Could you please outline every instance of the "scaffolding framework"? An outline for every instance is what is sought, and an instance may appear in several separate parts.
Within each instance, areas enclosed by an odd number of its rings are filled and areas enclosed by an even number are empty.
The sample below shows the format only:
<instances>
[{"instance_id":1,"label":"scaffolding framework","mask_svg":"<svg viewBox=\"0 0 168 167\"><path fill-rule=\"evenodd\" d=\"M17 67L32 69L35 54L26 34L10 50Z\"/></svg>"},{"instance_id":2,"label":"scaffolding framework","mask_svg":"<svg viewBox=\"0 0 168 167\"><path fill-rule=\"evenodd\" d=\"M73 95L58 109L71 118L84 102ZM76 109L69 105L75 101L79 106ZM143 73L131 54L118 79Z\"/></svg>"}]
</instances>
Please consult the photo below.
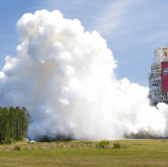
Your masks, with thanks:
<instances>
[{"instance_id":1,"label":"scaffolding framework","mask_svg":"<svg viewBox=\"0 0 168 167\"><path fill-rule=\"evenodd\" d=\"M162 84L161 67L161 62L168 61L168 49L165 47L160 47L162 48L155 49L153 53L154 57L153 58L153 63L151 65L151 71L148 75L149 83L149 97L153 105L157 105L160 102L164 102L168 103L168 94L166 93L162 93Z\"/></svg>"}]
</instances>

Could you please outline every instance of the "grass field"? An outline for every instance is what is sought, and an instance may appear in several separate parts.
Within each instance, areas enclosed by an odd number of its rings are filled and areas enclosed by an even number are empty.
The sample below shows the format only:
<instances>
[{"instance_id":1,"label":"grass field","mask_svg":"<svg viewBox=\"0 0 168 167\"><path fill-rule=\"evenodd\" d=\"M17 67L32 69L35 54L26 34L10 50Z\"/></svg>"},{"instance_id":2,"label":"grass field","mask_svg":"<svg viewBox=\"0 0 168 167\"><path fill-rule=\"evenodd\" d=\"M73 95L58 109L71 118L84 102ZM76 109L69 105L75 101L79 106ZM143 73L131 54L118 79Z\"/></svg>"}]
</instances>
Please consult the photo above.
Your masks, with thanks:
<instances>
[{"instance_id":1,"label":"grass field","mask_svg":"<svg viewBox=\"0 0 168 167\"><path fill-rule=\"evenodd\" d=\"M116 149L112 146L115 141L110 141L108 146L102 148L96 147L96 144L101 142L95 141L81 141L47 142L38 142L34 144L28 143L26 141L9 145L0 145L0 166L11 166L15 167L26 166L48 166L59 166L63 167L65 166L72 167L85 166L89 167L96 166L96 167L116 166L122 167L123 166L152 166L150 167L159 166L168 166L168 139L154 139L152 140L123 140L117 141L122 145L120 149Z\"/></svg>"}]
</instances>

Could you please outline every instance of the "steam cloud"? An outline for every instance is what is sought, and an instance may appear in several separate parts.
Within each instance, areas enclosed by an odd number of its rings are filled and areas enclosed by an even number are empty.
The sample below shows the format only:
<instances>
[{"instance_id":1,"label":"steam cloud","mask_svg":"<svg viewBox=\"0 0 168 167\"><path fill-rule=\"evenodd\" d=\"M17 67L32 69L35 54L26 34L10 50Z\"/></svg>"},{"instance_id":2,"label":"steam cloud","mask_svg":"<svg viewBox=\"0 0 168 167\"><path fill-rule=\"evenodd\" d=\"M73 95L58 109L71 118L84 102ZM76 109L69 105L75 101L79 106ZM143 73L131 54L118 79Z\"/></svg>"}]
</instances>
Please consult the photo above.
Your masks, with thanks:
<instances>
[{"instance_id":1,"label":"steam cloud","mask_svg":"<svg viewBox=\"0 0 168 167\"><path fill-rule=\"evenodd\" d=\"M127 78L117 81L113 71L117 66L116 62L110 49L107 48L106 41L95 31L91 33L85 32L80 22L74 18L74 20L64 19L62 14L58 11L49 12L45 10L35 12L35 14L24 14L17 23L17 27L22 43L16 47L17 57L6 56L6 63L3 69L0 73L0 106L4 107L17 106L26 106L31 115L33 123L29 128L28 132L31 139L36 140L42 140L47 139L51 140L60 138L85 139L95 140L108 139L119 139L133 135L147 135L155 137L164 137L168 136L167 116L168 118L167 105L163 104L158 104L159 113L156 108L149 106L149 101L147 97L149 91L147 87L143 87L137 84L131 83Z\"/></svg>"}]
</instances>

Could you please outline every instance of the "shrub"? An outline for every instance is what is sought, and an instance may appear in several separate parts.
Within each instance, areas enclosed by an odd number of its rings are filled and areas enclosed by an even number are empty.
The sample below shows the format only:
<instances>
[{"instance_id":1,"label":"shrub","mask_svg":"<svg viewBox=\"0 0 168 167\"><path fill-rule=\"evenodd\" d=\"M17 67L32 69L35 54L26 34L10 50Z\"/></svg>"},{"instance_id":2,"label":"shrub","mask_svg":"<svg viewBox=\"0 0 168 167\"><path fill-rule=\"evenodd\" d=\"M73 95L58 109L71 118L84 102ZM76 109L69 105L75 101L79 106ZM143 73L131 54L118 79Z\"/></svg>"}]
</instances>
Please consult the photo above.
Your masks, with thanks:
<instances>
[{"instance_id":1,"label":"shrub","mask_svg":"<svg viewBox=\"0 0 168 167\"><path fill-rule=\"evenodd\" d=\"M5 141L6 144L11 144L11 142L12 142L10 138L6 138Z\"/></svg>"},{"instance_id":2,"label":"shrub","mask_svg":"<svg viewBox=\"0 0 168 167\"><path fill-rule=\"evenodd\" d=\"M21 150L21 146L16 145L15 148L14 146L15 151L20 151Z\"/></svg>"},{"instance_id":3,"label":"shrub","mask_svg":"<svg viewBox=\"0 0 168 167\"><path fill-rule=\"evenodd\" d=\"M24 141L24 138L21 134L19 138L20 141Z\"/></svg>"},{"instance_id":4,"label":"shrub","mask_svg":"<svg viewBox=\"0 0 168 167\"><path fill-rule=\"evenodd\" d=\"M102 141L98 144L96 144L96 147L103 148L105 148L105 146L109 145L109 141Z\"/></svg>"},{"instance_id":5,"label":"shrub","mask_svg":"<svg viewBox=\"0 0 168 167\"><path fill-rule=\"evenodd\" d=\"M30 142L31 144L35 144L36 141L31 140Z\"/></svg>"},{"instance_id":6,"label":"shrub","mask_svg":"<svg viewBox=\"0 0 168 167\"><path fill-rule=\"evenodd\" d=\"M36 142L32 140L31 141L27 141L28 144L35 144Z\"/></svg>"},{"instance_id":7,"label":"shrub","mask_svg":"<svg viewBox=\"0 0 168 167\"><path fill-rule=\"evenodd\" d=\"M0 144L10 144L10 138L5 138L5 139L0 141Z\"/></svg>"},{"instance_id":8,"label":"shrub","mask_svg":"<svg viewBox=\"0 0 168 167\"><path fill-rule=\"evenodd\" d=\"M89 147L91 150L93 147L93 145L91 143Z\"/></svg>"},{"instance_id":9,"label":"shrub","mask_svg":"<svg viewBox=\"0 0 168 167\"><path fill-rule=\"evenodd\" d=\"M119 142L115 143L113 145L115 149L120 149L121 146Z\"/></svg>"},{"instance_id":10,"label":"shrub","mask_svg":"<svg viewBox=\"0 0 168 167\"><path fill-rule=\"evenodd\" d=\"M58 144L60 144L62 142L59 140L55 142Z\"/></svg>"},{"instance_id":11,"label":"shrub","mask_svg":"<svg viewBox=\"0 0 168 167\"><path fill-rule=\"evenodd\" d=\"M29 148L25 147L24 146L23 151L28 151L28 149Z\"/></svg>"},{"instance_id":12,"label":"shrub","mask_svg":"<svg viewBox=\"0 0 168 167\"><path fill-rule=\"evenodd\" d=\"M74 148L74 146L75 145L71 144L71 148Z\"/></svg>"}]
</instances>

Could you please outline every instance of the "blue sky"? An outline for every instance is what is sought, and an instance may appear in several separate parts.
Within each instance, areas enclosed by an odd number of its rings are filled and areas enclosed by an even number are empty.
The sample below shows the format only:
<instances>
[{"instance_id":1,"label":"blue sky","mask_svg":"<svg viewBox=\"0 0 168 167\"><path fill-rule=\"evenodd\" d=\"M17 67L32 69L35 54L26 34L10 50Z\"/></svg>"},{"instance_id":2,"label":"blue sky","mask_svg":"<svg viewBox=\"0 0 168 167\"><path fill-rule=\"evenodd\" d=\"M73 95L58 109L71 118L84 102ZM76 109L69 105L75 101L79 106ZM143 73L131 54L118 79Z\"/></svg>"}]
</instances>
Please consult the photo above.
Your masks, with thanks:
<instances>
[{"instance_id":1,"label":"blue sky","mask_svg":"<svg viewBox=\"0 0 168 167\"><path fill-rule=\"evenodd\" d=\"M74 19L79 19L84 27L86 31L98 31L105 40L106 38L108 47L112 50L115 58L118 62L118 66L115 71L118 78L119 79L126 77L132 82L137 83L144 86L148 86L148 72L150 72L150 66L152 62L154 47L160 46L164 46L168 47L168 24L167 20L168 12L168 1L166 0L127 0L73 0L69 1L67 0L31 0L27 1L19 0L2 0L0 6L0 18L1 22L0 29L0 69L2 69L5 62L4 58L8 55L15 57L16 55L16 46L20 43L16 28L16 23L24 13L33 13L37 10L46 9L50 11L55 10L59 10L63 14L65 18Z\"/></svg>"}]
</instances>

